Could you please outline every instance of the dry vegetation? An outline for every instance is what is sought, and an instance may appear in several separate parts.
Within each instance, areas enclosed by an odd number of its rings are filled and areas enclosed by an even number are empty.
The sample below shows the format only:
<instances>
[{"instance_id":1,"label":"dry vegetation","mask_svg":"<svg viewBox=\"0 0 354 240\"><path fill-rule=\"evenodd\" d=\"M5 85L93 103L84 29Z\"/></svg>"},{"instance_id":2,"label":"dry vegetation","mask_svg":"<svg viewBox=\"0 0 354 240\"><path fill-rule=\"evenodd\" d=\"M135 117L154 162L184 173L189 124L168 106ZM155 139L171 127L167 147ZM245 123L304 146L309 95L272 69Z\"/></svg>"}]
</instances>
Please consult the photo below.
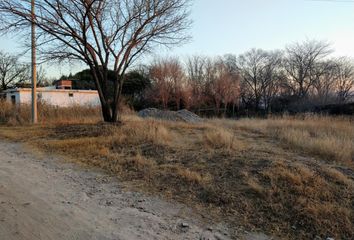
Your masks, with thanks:
<instances>
[{"instance_id":1,"label":"dry vegetation","mask_svg":"<svg viewBox=\"0 0 354 240\"><path fill-rule=\"evenodd\" d=\"M275 118L266 120L252 119L245 119L237 121L215 119L197 125L149 120L143 120L133 115L124 115L122 126L99 123L99 111L91 109L52 109L45 106L41 108L41 124L37 126L23 126L28 117L24 111L15 110L6 105L0 107L0 119L4 124L0 128L0 136L20 141L29 142L39 150L61 154L81 163L102 168L114 174L130 186L140 190L161 195L198 207L201 212L208 211L207 218L214 219L223 219L236 229L242 226L249 230L258 230L289 239L307 239L333 237L337 239L354 239L354 125L352 119L311 116Z\"/></svg>"},{"instance_id":2,"label":"dry vegetation","mask_svg":"<svg viewBox=\"0 0 354 240\"><path fill-rule=\"evenodd\" d=\"M354 159L354 120L349 118L341 117L334 117L310 115L303 115L305 116L290 117L286 117L275 119L269 119L266 121L261 121L253 119L244 119L236 124L240 128L252 130L265 134L279 140L290 147L288 148L298 149L317 156L324 160L339 162L346 164L353 165Z\"/></svg>"},{"instance_id":3,"label":"dry vegetation","mask_svg":"<svg viewBox=\"0 0 354 240\"><path fill-rule=\"evenodd\" d=\"M45 104L39 104L39 111L38 113L41 125L54 123L53 124L59 123L63 124L78 123L97 123L101 119L101 115L99 109L91 107L78 107L62 108L49 106ZM26 105L14 107L11 103L5 102L0 99L0 124L13 125L11 126L22 125L28 125L30 121L30 107Z\"/></svg>"}]
</instances>

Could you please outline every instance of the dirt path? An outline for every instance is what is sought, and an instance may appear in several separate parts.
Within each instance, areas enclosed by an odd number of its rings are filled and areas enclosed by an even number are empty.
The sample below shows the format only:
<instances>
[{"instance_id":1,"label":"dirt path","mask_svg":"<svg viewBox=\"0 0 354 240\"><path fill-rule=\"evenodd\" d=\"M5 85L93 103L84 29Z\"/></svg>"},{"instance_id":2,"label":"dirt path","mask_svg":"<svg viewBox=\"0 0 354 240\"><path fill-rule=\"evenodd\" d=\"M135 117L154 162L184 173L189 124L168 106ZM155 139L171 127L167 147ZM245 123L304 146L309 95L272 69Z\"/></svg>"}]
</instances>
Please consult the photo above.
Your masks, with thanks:
<instances>
[{"instance_id":1,"label":"dirt path","mask_svg":"<svg viewBox=\"0 0 354 240\"><path fill-rule=\"evenodd\" d=\"M193 216L193 211L182 205L165 202L157 198L148 197L138 193L124 191L117 181L102 173L91 170L80 169L75 165L64 163L56 158L46 156L42 158L29 153L23 149L23 144L5 142L0 140L0 239L13 240L53 240L62 239L82 240L97 239L101 240L136 239L230 239L225 226L209 226L198 221Z\"/></svg>"}]
</instances>

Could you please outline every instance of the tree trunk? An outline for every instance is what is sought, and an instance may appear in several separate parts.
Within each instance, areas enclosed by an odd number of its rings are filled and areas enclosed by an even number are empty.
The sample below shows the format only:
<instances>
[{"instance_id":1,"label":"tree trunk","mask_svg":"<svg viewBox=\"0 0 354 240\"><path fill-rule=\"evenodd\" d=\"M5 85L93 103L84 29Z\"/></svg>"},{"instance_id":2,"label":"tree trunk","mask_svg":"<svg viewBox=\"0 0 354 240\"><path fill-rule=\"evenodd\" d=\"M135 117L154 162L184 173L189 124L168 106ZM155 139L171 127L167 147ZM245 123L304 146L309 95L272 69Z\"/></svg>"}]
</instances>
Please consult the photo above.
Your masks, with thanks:
<instances>
[{"instance_id":1,"label":"tree trunk","mask_svg":"<svg viewBox=\"0 0 354 240\"><path fill-rule=\"evenodd\" d=\"M112 111L111 107L106 105L101 102L102 115L104 122L114 122L113 119Z\"/></svg>"},{"instance_id":2,"label":"tree trunk","mask_svg":"<svg viewBox=\"0 0 354 240\"><path fill-rule=\"evenodd\" d=\"M92 66L90 66L91 73L95 81L95 83L98 93L100 99L102 116L104 121L104 122L108 122L113 123L117 122L117 118L115 116L114 109L113 107L115 106L114 103L112 108L112 106L109 102L109 96L107 87L107 83L108 79L107 78L107 74L108 70L105 68L103 68L99 70L96 69ZM100 71L102 72L97 72Z\"/></svg>"},{"instance_id":3,"label":"tree trunk","mask_svg":"<svg viewBox=\"0 0 354 240\"><path fill-rule=\"evenodd\" d=\"M111 122L114 123L120 122L120 111L119 107L120 95L117 100L115 100L112 104L113 113L112 115Z\"/></svg>"},{"instance_id":4,"label":"tree trunk","mask_svg":"<svg viewBox=\"0 0 354 240\"><path fill-rule=\"evenodd\" d=\"M176 107L177 111L180 110L180 100L178 97L176 100Z\"/></svg>"},{"instance_id":5,"label":"tree trunk","mask_svg":"<svg viewBox=\"0 0 354 240\"><path fill-rule=\"evenodd\" d=\"M226 117L228 105L226 102L224 105L225 109L224 110L224 117Z\"/></svg>"},{"instance_id":6,"label":"tree trunk","mask_svg":"<svg viewBox=\"0 0 354 240\"><path fill-rule=\"evenodd\" d=\"M120 112L119 105L122 93L124 81L125 79L125 69L119 76L118 73L116 77L115 90L115 95L112 104L111 104L113 112L112 117L112 122L115 123L120 122Z\"/></svg>"}]
</instances>

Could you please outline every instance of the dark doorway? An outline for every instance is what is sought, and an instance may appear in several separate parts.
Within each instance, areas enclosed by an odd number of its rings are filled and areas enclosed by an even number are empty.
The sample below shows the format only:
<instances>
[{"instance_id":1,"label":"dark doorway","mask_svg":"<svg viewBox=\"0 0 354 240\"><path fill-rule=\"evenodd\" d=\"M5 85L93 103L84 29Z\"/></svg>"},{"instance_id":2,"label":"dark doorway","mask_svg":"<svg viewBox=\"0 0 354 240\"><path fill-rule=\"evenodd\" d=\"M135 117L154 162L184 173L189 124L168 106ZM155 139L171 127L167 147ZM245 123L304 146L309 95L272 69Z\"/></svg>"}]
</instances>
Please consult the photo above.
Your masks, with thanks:
<instances>
[{"instance_id":1,"label":"dark doorway","mask_svg":"<svg viewBox=\"0 0 354 240\"><path fill-rule=\"evenodd\" d=\"M13 95L12 94L11 99L12 104L16 104L16 97L17 96Z\"/></svg>"}]
</instances>

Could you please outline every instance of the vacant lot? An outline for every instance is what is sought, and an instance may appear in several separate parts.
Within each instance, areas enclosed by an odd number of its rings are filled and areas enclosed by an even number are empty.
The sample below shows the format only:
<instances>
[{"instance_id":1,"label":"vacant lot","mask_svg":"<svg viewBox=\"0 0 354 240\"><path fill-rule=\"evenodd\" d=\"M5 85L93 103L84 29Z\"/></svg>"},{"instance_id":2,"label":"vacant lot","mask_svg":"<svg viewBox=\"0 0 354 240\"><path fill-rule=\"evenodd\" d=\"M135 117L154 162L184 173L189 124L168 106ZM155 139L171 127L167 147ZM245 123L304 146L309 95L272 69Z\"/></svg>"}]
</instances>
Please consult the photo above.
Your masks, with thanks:
<instances>
[{"instance_id":1,"label":"vacant lot","mask_svg":"<svg viewBox=\"0 0 354 240\"><path fill-rule=\"evenodd\" d=\"M307 239L333 237L337 239L354 239L354 123L352 119L311 116L286 117L263 120L258 119L226 120L209 120L202 124L192 124L144 120L131 114L123 116L123 123L118 126L99 123L99 115L94 109L51 109L41 112L42 120L41 125L31 126L24 124L27 118L25 112L14 114L14 110L8 109L6 113L0 111L0 120L7 123L0 127L0 136L14 140L26 142L37 150L65 155L71 161L102 168L113 173L132 188L180 201L209 214L211 218L224 220L237 229L241 226L249 230L259 230L282 238L295 239ZM61 116L57 119L51 116Z\"/></svg>"}]
</instances>

